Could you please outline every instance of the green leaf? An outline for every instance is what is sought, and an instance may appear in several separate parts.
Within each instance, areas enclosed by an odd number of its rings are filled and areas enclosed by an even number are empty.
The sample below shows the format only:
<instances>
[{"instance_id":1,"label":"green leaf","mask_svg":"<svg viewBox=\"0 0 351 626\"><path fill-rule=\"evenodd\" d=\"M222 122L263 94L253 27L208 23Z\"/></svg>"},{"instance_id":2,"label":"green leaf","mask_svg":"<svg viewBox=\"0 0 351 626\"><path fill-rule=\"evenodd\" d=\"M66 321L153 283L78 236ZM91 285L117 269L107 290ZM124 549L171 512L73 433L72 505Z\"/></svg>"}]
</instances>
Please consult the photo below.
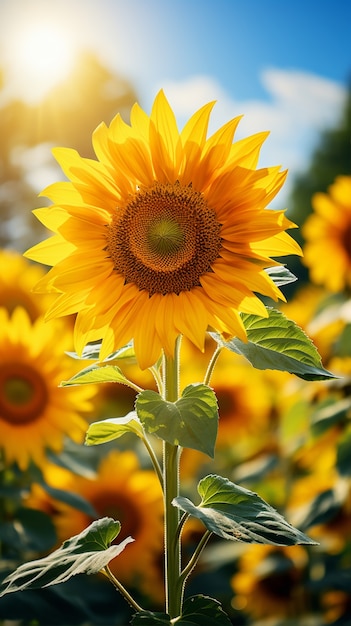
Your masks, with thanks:
<instances>
[{"instance_id":1,"label":"green leaf","mask_svg":"<svg viewBox=\"0 0 351 626\"><path fill-rule=\"evenodd\" d=\"M183 626L204 626L204 624L214 624L217 626L230 626L231 622L221 607L220 603L214 599L201 595L193 596L185 600L181 617L175 624Z\"/></svg>"},{"instance_id":2,"label":"green leaf","mask_svg":"<svg viewBox=\"0 0 351 626\"><path fill-rule=\"evenodd\" d=\"M125 417L111 418L95 422L89 425L86 435L85 443L88 445L97 445L109 442L120 437L126 433L129 432L133 433L142 438L144 431L135 411L131 411Z\"/></svg>"},{"instance_id":3,"label":"green leaf","mask_svg":"<svg viewBox=\"0 0 351 626\"><path fill-rule=\"evenodd\" d=\"M94 522L81 533L64 542L61 547L46 557L22 564L2 582L8 586L0 593L0 597L8 593L31 588L46 587L51 585L65 582L73 576L81 573L92 574L98 572L104 567L115 557L122 552L126 545L134 540L129 536L118 545L109 546L120 532L120 523L110 518L105 517Z\"/></svg>"},{"instance_id":4,"label":"green leaf","mask_svg":"<svg viewBox=\"0 0 351 626\"><path fill-rule=\"evenodd\" d=\"M34 509L25 507L21 507L16 513L16 518L14 526L18 534L18 538L16 542L16 548L21 543L24 550L31 550L43 552L53 548L57 541L57 537L54 524L52 518L47 514L41 511Z\"/></svg>"},{"instance_id":5,"label":"green leaf","mask_svg":"<svg viewBox=\"0 0 351 626\"><path fill-rule=\"evenodd\" d=\"M88 344L83 350L82 354L80 356L75 352L66 352L70 357L80 360L92 360L96 361L101 362L100 357L101 342L94 344ZM133 342L129 342L127 345L114 352L106 358L103 362L125 359L131 359L136 362L135 356L135 352L133 346Z\"/></svg>"},{"instance_id":6,"label":"green leaf","mask_svg":"<svg viewBox=\"0 0 351 626\"><path fill-rule=\"evenodd\" d=\"M171 626L171 620L170 616L164 613L148 611L142 611L132 616L131 622L130 622L132 626ZM179 624L178 620L176 624Z\"/></svg>"},{"instance_id":7,"label":"green leaf","mask_svg":"<svg viewBox=\"0 0 351 626\"><path fill-rule=\"evenodd\" d=\"M321 402L312 413L311 418L312 433L315 435L320 435L334 426L339 425L341 426L347 422L351 407L351 398L348 397L337 400L332 395Z\"/></svg>"},{"instance_id":8,"label":"green leaf","mask_svg":"<svg viewBox=\"0 0 351 626\"><path fill-rule=\"evenodd\" d=\"M351 476L351 429L348 429L342 436L338 443L337 452L337 468L341 476Z\"/></svg>"},{"instance_id":9,"label":"green leaf","mask_svg":"<svg viewBox=\"0 0 351 626\"><path fill-rule=\"evenodd\" d=\"M135 388L135 384L134 384L126 378L120 368L114 365L106 365L95 363L90 365L79 372L67 381L62 381L60 385L62 387L86 384L109 383L113 382L123 384Z\"/></svg>"},{"instance_id":10,"label":"green leaf","mask_svg":"<svg viewBox=\"0 0 351 626\"><path fill-rule=\"evenodd\" d=\"M156 392L149 390L143 391L137 396L136 405L136 410L139 418L147 432L154 434L158 437L172 444L201 451L213 457L218 425L218 412L216 396L211 388L201 383L188 385L184 390L182 397L173 403L165 400Z\"/></svg>"},{"instance_id":11,"label":"green leaf","mask_svg":"<svg viewBox=\"0 0 351 626\"><path fill-rule=\"evenodd\" d=\"M339 493L334 489L329 489L320 493L311 501L303 519L299 525L305 530L306 530L313 526L327 523L339 514L342 506L342 500Z\"/></svg>"},{"instance_id":12,"label":"green leaf","mask_svg":"<svg viewBox=\"0 0 351 626\"><path fill-rule=\"evenodd\" d=\"M132 626L151 626L168 625L173 624L177 626L203 626L209 624L219 626L231 626L231 622L221 607L220 603L216 600L202 595L196 595L185 600L181 616L171 620L169 616L163 613L154 613L150 611L143 611L134 615L131 622Z\"/></svg>"},{"instance_id":13,"label":"green leaf","mask_svg":"<svg viewBox=\"0 0 351 626\"><path fill-rule=\"evenodd\" d=\"M40 482L40 483L45 491L53 498L70 506L82 512L91 517L95 518L98 515L92 504L82 496L73 492L55 488L49 485L44 481Z\"/></svg>"},{"instance_id":14,"label":"green leaf","mask_svg":"<svg viewBox=\"0 0 351 626\"><path fill-rule=\"evenodd\" d=\"M297 277L285 266L273 266L265 270L275 284L279 287L289 284L293 282L297 281Z\"/></svg>"},{"instance_id":15,"label":"green leaf","mask_svg":"<svg viewBox=\"0 0 351 626\"><path fill-rule=\"evenodd\" d=\"M257 543L273 545L316 544L312 540L291 525L272 507L255 493L250 491L231 482L227 479L216 475L209 475L201 480L198 486L198 492L202 499L201 503L196 507L188 498L178 497L173 500L173 504L182 510L199 519L203 522L207 529L223 538L233 540L250 543Z\"/></svg>"},{"instance_id":16,"label":"green leaf","mask_svg":"<svg viewBox=\"0 0 351 626\"><path fill-rule=\"evenodd\" d=\"M218 343L230 350L245 357L255 368L263 370L270 369L289 372L305 380L325 380L337 377L323 367L319 353L311 340L300 327L286 317L280 311L267 307L268 318L246 314L241 315L247 334L248 341L244 342L237 338L231 340L227 342L223 341L219 335L215 333L211 334Z\"/></svg>"}]
</instances>

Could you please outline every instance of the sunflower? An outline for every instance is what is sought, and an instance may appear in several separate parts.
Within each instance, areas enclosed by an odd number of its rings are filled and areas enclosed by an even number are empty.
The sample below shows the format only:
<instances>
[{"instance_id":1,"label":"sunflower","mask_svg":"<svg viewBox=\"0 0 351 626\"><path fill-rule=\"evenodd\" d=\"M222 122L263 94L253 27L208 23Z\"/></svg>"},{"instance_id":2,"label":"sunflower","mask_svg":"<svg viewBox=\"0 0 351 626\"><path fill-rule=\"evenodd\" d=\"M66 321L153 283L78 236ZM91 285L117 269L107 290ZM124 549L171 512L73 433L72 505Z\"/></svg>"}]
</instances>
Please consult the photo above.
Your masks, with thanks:
<instances>
[{"instance_id":1,"label":"sunflower","mask_svg":"<svg viewBox=\"0 0 351 626\"><path fill-rule=\"evenodd\" d=\"M75 387L62 389L58 388L60 382L71 377L76 371L74 361L64 354L63 350L71 346L71 333L63 327L62 323L45 323L41 316L32 324L25 309L17 307L11 317L5 308L0 308L0 444L8 464L15 462L24 471L31 460L41 467L45 462L45 449L49 448L56 452L61 451L66 434L76 442L82 442L87 426L86 419L81 415L93 408L91 399L95 392L95 387ZM59 333L60 341L56 341Z\"/></svg>"},{"instance_id":2,"label":"sunflower","mask_svg":"<svg viewBox=\"0 0 351 626\"><path fill-rule=\"evenodd\" d=\"M207 139L207 128L213 103L206 104L191 117L180 133L177 128L174 114L164 94L161 90L156 97L149 117L136 103L132 109L130 126L117 115L109 127L101 123L92 137L97 160L82 158L72 149L57 149L53 152L70 181L53 184L44 193L54 202L53 206L36 210L36 216L57 235L26 252L27 257L54 267L39 284L37 289L56 293L55 303L48 310L48 318L78 312L75 327L75 347L80 353L86 343L102 339L101 359L132 339L141 369L145 369L156 362L162 350L173 356L175 339L179 334L187 337L202 351L207 330L210 326L226 336L247 337L239 313L246 312L266 316L266 309L255 292L276 299L283 297L264 269L277 264L271 257L300 253L300 248L284 230L294 226L281 211L266 210L267 205L283 185L287 173L278 167L256 169L260 149L268 133L264 132L233 143L233 135L241 117L234 118Z\"/></svg>"},{"instance_id":3,"label":"sunflower","mask_svg":"<svg viewBox=\"0 0 351 626\"><path fill-rule=\"evenodd\" d=\"M136 454L132 451L111 451L100 463L96 476L92 478L77 476L66 470L50 467L46 473L46 480L52 486L67 491L76 493L90 503L96 512L97 517L111 517L121 522L121 532L115 540L119 543L128 536L132 536L135 541L129 544L119 556L108 565L122 583L137 586L146 594L161 600L163 586L161 566L163 550L163 501L161 488L155 473L151 470L141 468ZM39 509L51 514L60 542L79 533L94 520L88 514L50 496L38 485L35 485L26 503L29 507Z\"/></svg>"},{"instance_id":4,"label":"sunflower","mask_svg":"<svg viewBox=\"0 0 351 626\"><path fill-rule=\"evenodd\" d=\"M305 604L304 600L306 592L303 583L303 576L307 561L307 554L304 547L297 545L287 547L281 547L266 545L256 545L248 547L239 560L239 570L231 579L231 584L235 594L232 604L234 608L240 609L254 618L259 619L270 617L298 617L299 611Z\"/></svg>"},{"instance_id":5,"label":"sunflower","mask_svg":"<svg viewBox=\"0 0 351 626\"><path fill-rule=\"evenodd\" d=\"M33 294L33 288L44 275L44 269L37 265L32 264L16 251L8 250L0 250L0 307L5 307L11 314L18 305L26 309L32 322L40 315L44 314L53 300L52 296L48 294L41 294L41 298L38 294Z\"/></svg>"},{"instance_id":6,"label":"sunflower","mask_svg":"<svg viewBox=\"0 0 351 626\"><path fill-rule=\"evenodd\" d=\"M351 176L339 176L329 188L327 193L316 193L312 198L312 204L314 212L306 221L302 232L306 240L304 251L304 261L309 269L311 280L317 284L323 285L332 292L338 292L351 287Z\"/></svg>"}]
</instances>

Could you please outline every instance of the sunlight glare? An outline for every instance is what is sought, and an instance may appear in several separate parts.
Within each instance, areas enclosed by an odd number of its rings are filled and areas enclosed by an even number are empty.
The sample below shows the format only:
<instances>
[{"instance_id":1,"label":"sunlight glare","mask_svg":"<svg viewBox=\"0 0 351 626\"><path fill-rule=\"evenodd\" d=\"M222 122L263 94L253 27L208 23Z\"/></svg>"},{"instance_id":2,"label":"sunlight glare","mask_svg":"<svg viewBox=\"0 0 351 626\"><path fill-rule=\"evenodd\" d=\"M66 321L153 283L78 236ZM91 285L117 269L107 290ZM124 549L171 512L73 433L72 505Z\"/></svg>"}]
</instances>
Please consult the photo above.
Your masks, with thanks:
<instances>
[{"instance_id":1,"label":"sunlight glare","mask_svg":"<svg viewBox=\"0 0 351 626\"><path fill-rule=\"evenodd\" d=\"M24 25L16 45L12 60L17 76L17 80L21 82L23 87L31 92L31 96L37 100L45 94L48 90L66 77L73 65L75 55L72 37L58 26L49 22Z\"/></svg>"}]
</instances>

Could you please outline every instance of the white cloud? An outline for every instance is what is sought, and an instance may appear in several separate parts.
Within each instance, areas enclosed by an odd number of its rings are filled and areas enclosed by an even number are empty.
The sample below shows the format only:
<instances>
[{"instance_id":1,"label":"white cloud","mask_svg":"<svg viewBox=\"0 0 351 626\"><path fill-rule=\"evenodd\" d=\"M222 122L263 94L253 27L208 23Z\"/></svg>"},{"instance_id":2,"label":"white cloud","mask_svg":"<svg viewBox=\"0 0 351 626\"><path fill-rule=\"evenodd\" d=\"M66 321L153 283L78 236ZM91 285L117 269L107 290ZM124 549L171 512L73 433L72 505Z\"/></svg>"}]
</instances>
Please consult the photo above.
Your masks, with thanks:
<instances>
[{"instance_id":1,"label":"white cloud","mask_svg":"<svg viewBox=\"0 0 351 626\"><path fill-rule=\"evenodd\" d=\"M192 76L183 81L166 83L163 87L181 127L191 114L205 103L212 100L218 100L211 118L211 130L214 130L234 116L244 114L237 132L238 138L264 130L270 130L270 135L263 146L260 163L263 166L280 164L289 170L288 181L275 203L283 206L293 182L294 175L302 171L308 164L310 156L321 131L338 123L346 96L346 88L340 84L316 75L296 70L283 70L269 67L262 72L261 81L267 93L267 100L256 100L238 101L231 98L217 81L209 76Z\"/></svg>"}]
</instances>

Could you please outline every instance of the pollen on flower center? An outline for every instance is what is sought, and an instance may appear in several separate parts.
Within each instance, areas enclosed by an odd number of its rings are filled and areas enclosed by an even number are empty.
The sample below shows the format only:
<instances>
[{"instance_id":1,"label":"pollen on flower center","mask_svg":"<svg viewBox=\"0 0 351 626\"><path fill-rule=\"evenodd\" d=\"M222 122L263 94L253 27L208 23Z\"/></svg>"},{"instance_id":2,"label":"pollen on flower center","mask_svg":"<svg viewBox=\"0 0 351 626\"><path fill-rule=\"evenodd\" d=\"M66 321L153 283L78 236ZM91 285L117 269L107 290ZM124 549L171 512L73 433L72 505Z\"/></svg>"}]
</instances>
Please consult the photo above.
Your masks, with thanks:
<instances>
[{"instance_id":1,"label":"pollen on flower center","mask_svg":"<svg viewBox=\"0 0 351 626\"><path fill-rule=\"evenodd\" d=\"M217 221L215 211L210 207L202 194L194 190L189 186L185 187L178 183L172 184L161 184L156 182L152 187L139 190L124 209L118 209L108 229L107 240L107 251L113 262L115 270L123 275L126 283L135 283L140 290L147 290L149 294L160 293L164 295L168 293L179 293L200 285L200 277L211 270L211 264L218 256L221 245L220 230L221 224Z\"/></svg>"},{"instance_id":2,"label":"pollen on flower center","mask_svg":"<svg viewBox=\"0 0 351 626\"><path fill-rule=\"evenodd\" d=\"M15 363L0 367L0 415L3 420L13 424L25 424L36 420L42 413L47 403L47 389L40 375L30 367Z\"/></svg>"},{"instance_id":3,"label":"pollen on flower center","mask_svg":"<svg viewBox=\"0 0 351 626\"><path fill-rule=\"evenodd\" d=\"M170 255L177 252L181 247L184 242L184 237L183 232L179 224L175 220L162 218L155 220L154 224L151 225L148 232L148 242L151 250L153 250L159 254Z\"/></svg>"}]
</instances>

